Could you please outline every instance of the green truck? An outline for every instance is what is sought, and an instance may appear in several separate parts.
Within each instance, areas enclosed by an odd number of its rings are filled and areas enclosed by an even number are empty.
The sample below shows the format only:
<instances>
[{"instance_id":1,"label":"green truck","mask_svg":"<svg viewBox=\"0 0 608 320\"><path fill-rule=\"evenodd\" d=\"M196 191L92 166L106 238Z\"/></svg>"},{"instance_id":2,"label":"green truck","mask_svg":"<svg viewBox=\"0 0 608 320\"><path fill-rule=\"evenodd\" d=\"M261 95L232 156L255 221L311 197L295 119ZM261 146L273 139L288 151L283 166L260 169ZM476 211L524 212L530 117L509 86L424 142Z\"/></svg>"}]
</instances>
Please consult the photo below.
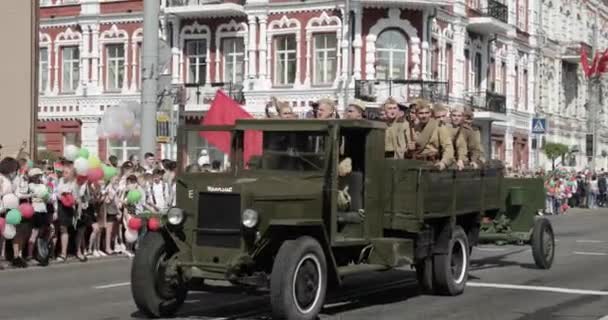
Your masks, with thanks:
<instances>
[{"instance_id":1,"label":"green truck","mask_svg":"<svg viewBox=\"0 0 608 320\"><path fill-rule=\"evenodd\" d=\"M544 208L543 181L535 179L512 179L504 177L502 164L490 162L483 169L449 170L438 171L425 161L384 159L385 123L366 120L258 120L238 120L234 126L218 127L186 126L180 127L178 151L177 206L169 210L159 231L148 233L140 244L132 265L132 294L138 309L151 318L176 314L186 297L189 283L211 280L225 280L235 286L269 291L273 317L280 319L314 319L322 309L327 289L338 290L344 278L355 273L381 271L407 266L414 266L420 286L427 292L444 295L457 295L463 292L468 276L470 252L478 242L500 240L532 245L535 262L541 268L549 268L553 262L554 250L553 230L548 220L536 217L538 210ZM197 151L192 149L201 145L202 136L230 140L229 167L222 172L188 173L185 169ZM261 137L258 147L251 147L251 132Z\"/></svg>"}]
</instances>

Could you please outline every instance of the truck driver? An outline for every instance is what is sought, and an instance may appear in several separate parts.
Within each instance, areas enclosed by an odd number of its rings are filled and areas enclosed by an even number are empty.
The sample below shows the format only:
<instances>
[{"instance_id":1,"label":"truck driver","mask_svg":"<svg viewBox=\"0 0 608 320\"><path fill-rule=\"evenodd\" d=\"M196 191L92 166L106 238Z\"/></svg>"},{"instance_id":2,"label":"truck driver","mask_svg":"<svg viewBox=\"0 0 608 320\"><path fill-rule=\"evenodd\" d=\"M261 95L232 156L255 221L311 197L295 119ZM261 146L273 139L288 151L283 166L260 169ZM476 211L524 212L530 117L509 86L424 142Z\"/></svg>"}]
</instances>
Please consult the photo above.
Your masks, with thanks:
<instances>
[{"instance_id":1,"label":"truck driver","mask_svg":"<svg viewBox=\"0 0 608 320\"><path fill-rule=\"evenodd\" d=\"M416 115L419 121L418 125L415 126L414 131L415 133L416 151L413 158L419 160L432 161L438 169L442 170L451 165L454 161L454 148L449 130L437 120L431 117L431 108L430 103L425 100L419 100L416 105Z\"/></svg>"}]
</instances>

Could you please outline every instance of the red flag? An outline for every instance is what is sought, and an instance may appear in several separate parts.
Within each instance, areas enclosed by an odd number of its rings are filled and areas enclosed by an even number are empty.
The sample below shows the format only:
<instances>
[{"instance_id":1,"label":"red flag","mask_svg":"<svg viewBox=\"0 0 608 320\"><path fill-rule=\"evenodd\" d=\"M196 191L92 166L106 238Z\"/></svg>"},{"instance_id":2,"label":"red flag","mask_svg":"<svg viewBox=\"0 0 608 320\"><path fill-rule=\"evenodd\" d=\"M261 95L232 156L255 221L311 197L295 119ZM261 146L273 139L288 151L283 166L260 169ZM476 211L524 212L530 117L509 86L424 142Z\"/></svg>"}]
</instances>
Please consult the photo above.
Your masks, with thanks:
<instances>
[{"instance_id":1,"label":"red flag","mask_svg":"<svg viewBox=\"0 0 608 320\"><path fill-rule=\"evenodd\" d=\"M587 78L589 78L591 74L591 72L590 74L591 69L588 62L587 52L585 48L581 48L581 63L583 71L583 72Z\"/></svg>"},{"instance_id":2,"label":"red flag","mask_svg":"<svg viewBox=\"0 0 608 320\"><path fill-rule=\"evenodd\" d=\"M598 70L598 65L600 56L596 51L596 53L593 59L591 67L590 66L589 76L593 76L597 74Z\"/></svg>"},{"instance_id":3,"label":"red flag","mask_svg":"<svg viewBox=\"0 0 608 320\"><path fill-rule=\"evenodd\" d=\"M598 75L600 75L607 72L608 70L608 49L606 49L599 59L597 70Z\"/></svg>"},{"instance_id":4,"label":"red flag","mask_svg":"<svg viewBox=\"0 0 608 320\"><path fill-rule=\"evenodd\" d=\"M254 117L245 111L241 106L222 91L218 90L209 110L201 123L204 125L234 125L237 119L250 119ZM244 136L244 159L246 164L251 156L262 153L262 132L247 130ZM229 154L231 148L230 133L221 131L205 131L200 133L201 136L224 153Z\"/></svg>"}]
</instances>

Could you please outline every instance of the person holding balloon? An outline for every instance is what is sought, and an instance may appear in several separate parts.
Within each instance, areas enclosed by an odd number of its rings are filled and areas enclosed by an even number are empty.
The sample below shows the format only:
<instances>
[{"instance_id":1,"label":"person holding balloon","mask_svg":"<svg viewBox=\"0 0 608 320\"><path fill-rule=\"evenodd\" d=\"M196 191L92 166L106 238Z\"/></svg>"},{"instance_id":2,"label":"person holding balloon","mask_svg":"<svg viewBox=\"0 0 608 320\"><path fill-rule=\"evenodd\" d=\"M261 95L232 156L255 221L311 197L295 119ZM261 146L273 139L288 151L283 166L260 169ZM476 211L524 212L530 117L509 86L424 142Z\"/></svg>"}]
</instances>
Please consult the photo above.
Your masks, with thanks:
<instances>
[{"instance_id":1,"label":"person holding balloon","mask_svg":"<svg viewBox=\"0 0 608 320\"><path fill-rule=\"evenodd\" d=\"M62 178L59 181L57 188L58 200L58 204L57 209L61 248L60 256L56 259L60 262L65 262L67 259L67 255L68 245L70 238L68 231L73 224L76 214L76 201L79 190L74 172L74 169L71 162L67 161L63 164Z\"/></svg>"},{"instance_id":2,"label":"person holding balloon","mask_svg":"<svg viewBox=\"0 0 608 320\"><path fill-rule=\"evenodd\" d=\"M125 210L123 217L123 225L127 233L133 229L128 227L129 221L133 218L144 213L146 210L151 211L154 209L146 203L145 192L138 180L138 176L131 175L126 178L127 188L123 202ZM146 232L145 227L140 231L142 234ZM130 256L133 254L127 250L126 254ZM133 244L131 248L135 248ZM125 234L126 238L127 234Z\"/></svg>"},{"instance_id":3,"label":"person holding balloon","mask_svg":"<svg viewBox=\"0 0 608 320\"><path fill-rule=\"evenodd\" d=\"M106 214L105 233L105 255L111 255L115 254L115 251L119 251L117 245L115 246L115 250L112 250L111 245L116 239L118 229L118 222L121 216L119 208L121 207L118 187L120 178L116 175L108 175L110 180L105 189L103 195L104 196L103 201L104 201L102 210L104 210Z\"/></svg>"},{"instance_id":4,"label":"person holding balloon","mask_svg":"<svg viewBox=\"0 0 608 320\"><path fill-rule=\"evenodd\" d=\"M12 208L18 210L21 215L21 219L20 223L16 224L16 235L12 241L13 253L13 265L17 267L27 267L27 263L23 257L23 249L29 236L31 229L31 216L23 216L23 212L19 211L18 208ZM30 204L31 199L31 195L29 192L29 184L28 169L32 163L26 159L22 157L19 161L20 168L17 175L13 181L13 185L14 193L17 197L20 205Z\"/></svg>"},{"instance_id":5,"label":"person holding balloon","mask_svg":"<svg viewBox=\"0 0 608 320\"><path fill-rule=\"evenodd\" d=\"M0 233L3 235L0 238L0 255L3 260L5 256L5 246L4 239L10 240L13 239L16 233L16 229L14 225L9 223L7 215L10 210L18 206L18 198L13 193L13 181L16 177L19 169L19 164L17 160L10 157L6 157L0 161ZM4 266L0 266L0 270L4 268Z\"/></svg>"},{"instance_id":6,"label":"person holding balloon","mask_svg":"<svg viewBox=\"0 0 608 320\"><path fill-rule=\"evenodd\" d=\"M27 261L32 260L34 252L39 235L44 234L48 236L52 218L48 212L49 204L52 204L52 198L50 195L49 189L42 181L43 171L37 168L33 168L28 171L29 181L29 192L31 195L31 205L22 204L20 210L25 218L31 211L32 217L31 221L32 225L31 233L29 239ZM49 240L46 237L45 242Z\"/></svg>"}]
</instances>

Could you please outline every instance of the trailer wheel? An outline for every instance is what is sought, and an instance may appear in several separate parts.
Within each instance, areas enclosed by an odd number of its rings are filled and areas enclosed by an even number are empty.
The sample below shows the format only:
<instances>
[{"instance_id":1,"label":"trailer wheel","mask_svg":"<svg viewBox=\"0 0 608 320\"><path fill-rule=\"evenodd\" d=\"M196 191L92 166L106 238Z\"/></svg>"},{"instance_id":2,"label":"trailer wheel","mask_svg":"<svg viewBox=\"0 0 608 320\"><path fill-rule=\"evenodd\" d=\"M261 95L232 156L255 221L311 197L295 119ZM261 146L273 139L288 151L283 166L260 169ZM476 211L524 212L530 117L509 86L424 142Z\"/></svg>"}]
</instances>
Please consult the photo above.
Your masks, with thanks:
<instances>
[{"instance_id":1,"label":"trailer wheel","mask_svg":"<svg viewBox=\"0 0 608 320\"><path fill-rule=\"evenodd\" d=\"M432 256L430 256L416 263L415 267L418 284L420 288L423 293L433 293L433 260Z\"/></svg>"},{"instance_id":2,"label":"trailer wheel","mask_svg":"<svg viewBox=\"0 0 608 320\"><path fill-rule=\"evenodd\" d=\"M285 241L280 248L274 262L271 276L270 293L273 318L277 319L310 320L315 319L323 307L327 286L327 271L326 260L322 248L316 239L307 236L292 240Z\"/></svg>"},{"instance_id":3,"label":"trailer wheel","mask_svg":"<svg viewBox=\"0 0 608 320\"><path fill-rule=\"evenodd\" d=\"M435 282L434 288L437 293L452 296L461 294L464 290L468 276L469 264L468 239L462 227L456 226L452 232L452 237L437 244L438 246L442 246L441 250L445 254L438 254L434 255L433 266ZM442 232L449 232L449 228L445 228Z\"/></svg>"},{"instance_id":4,"label":"trailer wheel","mask_svg":"<svg viewBox=\"0 0 608 320\"><path fill-rule=\"evenodd\" d=\"M531 242L533 256L536 266L541 269L548 269L551 267L554 260L555 248L555 242L553 229L549 220L542 218L535 221L532 233Z\"/></svg>"},{"instance_id":5,"label":"trailer wheel","mask_svg":"<svg viewBox=\"0 0 608 320\"><path fill-rule=\"evenodd\" d=\"M152 318L167 317L173 316L185 301L187 294L187 288L178 278L167 276L167 261L175 254L169 250L162 235L158 232L148 232L136 253L132 264L131 275L131 289L133 298L138 309L148 317Z\"/></svg>"}]
</instances>

